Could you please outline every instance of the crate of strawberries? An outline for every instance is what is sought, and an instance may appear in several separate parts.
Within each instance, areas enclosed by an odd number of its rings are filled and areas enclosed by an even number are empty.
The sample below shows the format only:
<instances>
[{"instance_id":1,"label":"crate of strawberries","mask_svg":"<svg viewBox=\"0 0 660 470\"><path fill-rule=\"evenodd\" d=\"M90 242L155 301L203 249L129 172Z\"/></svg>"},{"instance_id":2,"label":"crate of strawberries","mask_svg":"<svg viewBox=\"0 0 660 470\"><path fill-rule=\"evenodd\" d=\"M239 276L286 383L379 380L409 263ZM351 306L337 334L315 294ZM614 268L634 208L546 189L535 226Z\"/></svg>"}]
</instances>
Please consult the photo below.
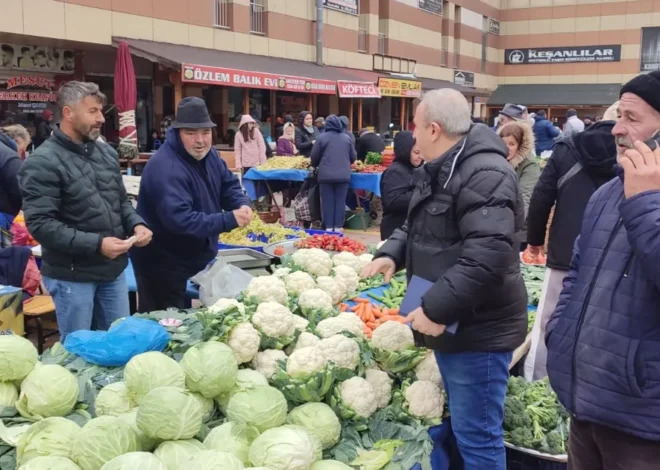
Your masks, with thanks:
<instances>
[{"instance_id":1,"label":"crate of strawberries","mask_svg":"<svg viewBox=\"0 0 660 470\"><path fill-rule=\"evenodd\" d=\"M366 253L367 247L362 243L347 237L343 237L336 235L315 235L305 239L298 240L295 244L296 248L302 249L317 248L328 251L341 252L350 252L357 255Z\"/></svg>"}]
</instances>

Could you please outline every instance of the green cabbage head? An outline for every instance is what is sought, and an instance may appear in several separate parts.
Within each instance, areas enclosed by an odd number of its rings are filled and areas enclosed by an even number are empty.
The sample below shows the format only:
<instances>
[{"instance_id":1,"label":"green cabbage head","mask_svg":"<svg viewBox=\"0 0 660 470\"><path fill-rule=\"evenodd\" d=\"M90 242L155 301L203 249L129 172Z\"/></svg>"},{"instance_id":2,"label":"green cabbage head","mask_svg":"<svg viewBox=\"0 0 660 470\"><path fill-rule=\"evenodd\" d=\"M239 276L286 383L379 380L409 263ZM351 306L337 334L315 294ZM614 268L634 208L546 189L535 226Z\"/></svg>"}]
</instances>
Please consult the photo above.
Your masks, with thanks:
<instances>
[{"instance_id":1,"label":"green cabbage head","mask_svg":"<svg viewBox=\"0 0 660 470\"><path fill-rule=\"evenodd\" d=\"M254 441L249 451L249 459L253 465L266 467L273 470L308 470L313 463L318 459L320 460L318 444L307 430L299 426L291 426L287 425L267 430Z\"/></svg>"},{"instance_id":2,"label":"green cabbage head","mask_svg":"<svg viewBox=\"0 0 660 470\"><path fill-rule=\"evenodd\" d=\"M35 420L57 416L65 416L72 411L78 399L79 393L78 381L72 373L60 365L51 364L37 367L25 378L21 385L21 391L19 399L16 403L16 408L23 417Z\"/></svg>"},{"instance_id":3,"label":"green cabbage head","mask_svg":"<svg viewBox=\"0 0 660 470\"><path fill-rule=\"evenodd\" d=\"M190 394L195 400L202 411L202 421L205 422L209 421L213 416L215 412L215 403L213 399L204 397L204 396L198 393L191 393Z\"/></svg>"},{"instance_id":4,"label":"green cabbage head","mask_svg":"<svg viewBox=\"0 0 660 470\"><path fill-rule=\"evenodd\" d=\"M214 450L204 450L193 456L182 468L182 470L243 470L244 466L240 460L231 453Z\"/></svg>"},{"instance_id":5,"label":"green cabbage head","mask_svg":"<svg viewBox=\"0 0 660 470\"><path fill-rule=\"evenodd\" d=\"M128 389L131 398L137 405L141 404L142 399L152 390L159 387L174 387L183 390L185 387L185 374L179 363L164 354L160 352L152 351L135 356L126 364L123 377L124 382Z\"/></svg>"},{"instance_id":6,"label":"green cabbage head","mask_svg":"<svg viewBox=\"0 0 660 470\"><path fill-rule=\"evenodd\" d=\"M73 440L80 434L81 428L74 422L65 418L59 417L50 417L32 424L19 440L16 450L17 457L16 459L19 466L39 457L44 456L59 456L69 458L71 454Z\"/></svg>"},{"instance_id":7,"label":"green cabbage head","mask_svg":"<svg viewBox=\"0 0 660 470\"><path fill-rule=\"evenodd\" d=\"M42 456L29 461L27 464L20 466L18 470L81 470L79 466L69 459L64 457L54 456L46 457Z\"/></svg>"},{"instance_id":8,"label":"green cabbage head","mask_svg":"<svg viewBox=\"0 0 660 470\"><path fill-rule=\"evenodd\" d=\"M0 335L0 382L19 381L23 379L33 370L38 359L38 351L30 341L20 336L14 335Z\"/></svg>"},{"instance_id":9,"label":"green cabbage head","mask_svg":"<svg viewBox=\"0 0 660 470\"><path fill-rule=\"evenodd\" d=\"M129 395L128 389L123 382L117 382L103 387L99 392L95 401L95 410L97 416L118 416L127 413L136 407Z\"/></svg>"},{"instance_id":10,"label":"green cabbage head","mask_svg":"<svg viewBox=\"0 0 660 470\"><path fill-rule=\"evenodd\" d=\"M332 447L339 442L341 431L341 423L331 407L324 403L307 403L294 408L289 414L287 418L287 423L304 427L314 436L319 440L324 450Z\"/></svg>"},{"instance_id":11,"label":"green cabbage head","mask_svg":"<svg viewBox=\"0 0 660 470\"><path fill-rule=\"evenodd\" d=\"M245 464L249 465L248 456L249 448L252 443L259 435L257 429L252 426L244 424L232 422L231 421L211 430L204 441L204 446L208 449L228 452L236 456Z\"/></svg>"},{"instance_id":12,"label":"green cabbage head","mask_svg":"<svg viewBox=\"0 0 660 470\"><path fill-rule=\"evenodd\" d=\"M193 456L206 449L202 443L193 439L188 440L168 441L161 443L155 450L153 454L165 463L168 470L179 470L190 467L183 467Z\"/></svg>"},{"instance_id":13,"label":"green cabbage head","mask_svg":"<svg viewBox=\"0 0 660 470\"><path fill-rule=\"evenodd\" d=\"M183 355L181 363L186 376L186 385L189 391L200 393L207 398L213 398L230 390L235 385L238 368L238 364L231 348L225 344L215 341L196 344Z\"/></svg>"},{"instance_id":14,"label":"green cabbage head","mask_svg":"<svg viewBox=\"0 0 660 470\"><path fill-rule=\"evenodd\" d=\"M260 433L268 429L279 426L285 423L288 409L288 405L283 393L273 387L267 386L259 386L254 388L241 390L235 393L230 400L227 409L227 416L229 420L254 426Z\"/></svg>"},{"instance_id":15,"label":"green cabbage head","mask_svg":"<svg viewBox=\"0 0 660 470\"><path fill-rule=\"evenodd\" d=\"M310 470L352 470L352 468L341 462L334 460L322 460L316 462L311 466Z\"/></svg>"},{"instance_id":16,"label":"green cabbage head","mask_svg":"<svg viewBox=\"0 0 660 470\"><path fill-rule=\"evenodd\" d=\"M15 404L18 398L18 391L16 387L13 383L9 382L0 382L0 411L1 413L3 408L8 408L15 407Z\"/></svg>"},{"instance_id":17,"label":"green cabbage head","mask_svg":"<svg viewBox=\"0 0 660 470\"><path fill-rule=\"evenodd\" d=\"M153 390L144 397L137 414L137 427L150 438L166 440L173 440L190 439L198 433L202 425L203 411L196 399L189 392L173 387L161 387Z\"/></svg>"},{"instance_id":18,"label":"green cabbage head","mask_svg":"<svg viewBox=\"0 0 660 470\"><path fill-rule=\"evenodd\" d=\"M70 458L84 470L98 470L106 463L118 456L131 452L139 451L140 445L137 435L130 425L120 418L107 416L102 416L89 421L74 440Z\"/></svg>"},{"instance_id":19,"label":"green cabbage head","mask_svg":"<svg viewBox=\"0 0 660 470\"><path fill-rule=\"evenodd\" d=\"M137 427L137 407L131 411L122 415L118 416L118 418L124 421L131 426L132 429L136 432L140 446L140 450L144 452L149 452L153 450L158 444L160 440L154 439L149 437Z\"/></svg>"},{"instance_id":20,"label":"green cabbage head","mask_svg":"<svg viewBox=\"0 0 660 470\"><path fill-rule=\"evenodd\" d=\"M144 452L132 452L116 457L102 466L100 470L167 470L167 466L159 459L150 453Z\"/></svg>"},{"instance_id":21,"label":"green cabbage head","mask_svg":"<svg viewBox=\"0 0 660 470\"><path fill-rule=\"evenodd\" d=\"M239 369L237 373L236 382L233 388L227 392L215 397L215 401L223 412L225 412L230 399L237 391L258 386L268 386L269 384L267 378L261 373L252 369Z\"/></svg>"}]
</instances>

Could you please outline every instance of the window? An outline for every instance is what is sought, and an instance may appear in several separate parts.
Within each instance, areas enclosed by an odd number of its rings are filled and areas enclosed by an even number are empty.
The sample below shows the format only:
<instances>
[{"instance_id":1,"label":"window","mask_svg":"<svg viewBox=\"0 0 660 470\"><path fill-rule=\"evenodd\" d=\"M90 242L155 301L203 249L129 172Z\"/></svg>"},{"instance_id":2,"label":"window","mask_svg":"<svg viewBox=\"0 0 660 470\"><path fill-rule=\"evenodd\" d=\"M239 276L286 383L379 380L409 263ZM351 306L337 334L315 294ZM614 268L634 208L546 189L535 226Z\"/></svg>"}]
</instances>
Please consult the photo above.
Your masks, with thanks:
<instances>
[{"instance_id":1,"label":"window","mask_svg":"<svg viewBox=\"0 0 660 470\"><path fill-rule=\"evenodd\" d=\"M228 28L230 27L229 20L229 0L214 0L214 6L215 10L214 17L214 25L217 27Z\"/></svg>"},{"instance_id":2,"label":"window","mask_svg":"<svg viewBox=\"0 0 660 470\"><path fill-rule=\"evenodd\" d=\"M250 32L254 34L258 34L262 35L265 34L264 20L265 4L264 6L265 0L250 0Z\"/></svg>"},{"instance_id":3,"label":"window","mask_svg":"<svg viewBox=\"0 0 660 470\"><path fill-rule=\"evenodd\" d=\"M387 36L383 33L379 33L378 38L378 54L383 55L387 55L386 44Z\"/></svg>"},{"instance_id":4,"label":"window","mask_svg":"<svg viewBox=\"0 0 660 470\"><path fill-rule=\"evenodd\" d=\"M487 53L488 31L488 17L483 16L482 39L481 56L481 72L485 74L487 67Z\"/></svg>"},{"instance_id":5,"label":"window","mask_svg":"<svg viewBox=\"0 0 660 470\"><path fill-rule=\"evenodd\" d=\"M360 15L359 19L358 40L358 52L367 52L367 37L368 19L368 15Z\"/></svg>"},{"instance_id":6,"label":"window","mask_svg":"<svg viewBox=\"0 0 660 470\"><path fill-rule=\"evenodd\" d=\"M453 68L460 68L460 38L461 36L460 32L461 24L461 7L455 4L454 32L454 61Z\"/></svg>"}]
</instances>

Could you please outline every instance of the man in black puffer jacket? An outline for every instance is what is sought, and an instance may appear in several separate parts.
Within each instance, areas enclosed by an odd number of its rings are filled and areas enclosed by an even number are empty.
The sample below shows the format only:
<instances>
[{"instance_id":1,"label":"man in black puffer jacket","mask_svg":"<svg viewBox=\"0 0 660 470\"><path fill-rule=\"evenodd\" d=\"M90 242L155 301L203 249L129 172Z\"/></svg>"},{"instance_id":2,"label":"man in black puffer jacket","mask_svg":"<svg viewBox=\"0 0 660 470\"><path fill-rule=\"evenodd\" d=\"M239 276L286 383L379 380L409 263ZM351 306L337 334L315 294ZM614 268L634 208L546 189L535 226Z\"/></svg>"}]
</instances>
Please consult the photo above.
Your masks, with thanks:
<instances>
[{"instance_id":1,"label":"man in black puffer jacket","mask_svg":"<svg viewBox=\"0 0 660 470\"><path fill-rule=\"evenodd\" d=\"M615 137L611 134L615 121L600 121L581 133L574 134L557 142L554 146L552 155L548 161L535 187L530 202L527 223L528 256L532 259L542 253L546 237L546 230L551 210L555 206L549 237L545 280L532 335L532 344L525 363L525 377L529 380L537 380L546 377L546 362L547 350L544 343L546 324L555 308L562 288L563 279L568 273L575 240L580 232L585 208L590 198L598 188L615 177L616 153Z\"/></svg>"},{"instance_id":2,"label":"man in black puffer jacket","mask_svg":"<svg viewBox=\"0 0 660 470\"><path fill-rule=\"evenodd\" d=\"M55 303L57 320L62 340L71 332L83 329L108 329L113 321L129 314L127 285L124 273L128 263L127 253L131 246L144 246L150 242L152 234L137 214L127 196L120 171L117 153L108 145L98 141L104 118L101 110L106 100L96 84L73 81L62 86L58 93L58 104L62 117L60 128L25 161L19 174L25 218L28 230L42 246L43 258L42 270L44 282Z\"/></svg>"},{"instance_id":3,"label":"man in black puffer jacket","mask_svg":"<svg viewBox=\"0 0 660 470\"><path fill-rule=\"evenodd\" d=\"M434 350L448 395L453 428L466 469L490 469L506 467L502 425L509 366L514 349L523 343L527 327L527 296L519 265L519 243L515 234L524 224L523 204L515 171L507 161L507 147L486 125L471 123L469 103L457 90L443 89L427 93L418 107L415 116L415 138L427 164L415 173L416 187L410 203L406 225L392 235L363 272L364 277L382 272L388 281L396 270L406 268L408 277L417 276L434 283L422 298L422 306L407 315L419 344ZM445 327L459 322L454 334L445 331Z\"/></svg>"}]
</instances>

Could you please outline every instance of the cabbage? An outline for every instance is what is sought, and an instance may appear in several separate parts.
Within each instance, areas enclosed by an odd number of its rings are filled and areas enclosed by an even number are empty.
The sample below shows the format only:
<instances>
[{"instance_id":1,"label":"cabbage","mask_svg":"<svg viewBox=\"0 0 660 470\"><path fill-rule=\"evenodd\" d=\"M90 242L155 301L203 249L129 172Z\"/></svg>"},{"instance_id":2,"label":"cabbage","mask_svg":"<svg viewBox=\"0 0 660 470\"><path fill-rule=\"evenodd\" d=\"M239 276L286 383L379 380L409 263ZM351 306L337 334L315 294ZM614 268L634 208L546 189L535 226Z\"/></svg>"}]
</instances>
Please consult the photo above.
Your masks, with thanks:
<instances>
[{"instance_id":1,"label":"cabbage","mask_svg":"<svg viewBox=\"0 0 660 470\"><path fill-rule=\"evenodd\" d=\"M243 470L244 466L239 459L230 453L214 450L204 450L193 456L181 469L200 470Z\"/></svg>"},{"instance_id":2,"label":"cabbage","mask_svg":"<svg viewBox=\"0 0 660 470\"><path fill-rule=\"evenodd\" d=\"M19 399L16 403L16 408L23 417L30 419L42 419L46 417L65 416L72 411L78 399L79 391L78 382L75 376L61 365L50 364L35 368L24 380L21 386L21 391Z\"/></svg>"},{"instance_id":3,"label":"cabbage","mask_svg":"<svg viewBox=\"0 0 660 470\"><path fill-rule=\"evenodd\" d=\"M212 398L230 390L235 385L238 366L233 351L228 345L214 341L197 344L184 353L181 363L186 377L185 383L188 390L200 393L207 398Z\"/></svg>"},{"instance_id":4,"label":"cabbage","mask_svg":"<svg viewBox=\"0 0 660 470\"><path fill-rule=\"evenodd\" d=\"M131 400L126 385L122 382L117 382L106 386L101 389L98 394L95 401L95 409L97 417L105 415L112 416L118 416L129 412L137 406Z\"/></svg>"},{"instance_id":5,"label":"cabbage","mask_svg":"<svg viewBox=\"0 0 660 470\"><path fill-rule=\"evenodd\" d=\"M203 412L197 401L193 398L189 392L172 387L161 387L153 390L144 397L137 414L137 427L149 437L166 440L190 439L198 433L202 425Z\"/></svg>"},{"instance_id":6,"label":"cabbage","mask_svg":"<svg viewBox=\"0 0 660 470\"><path fill-rule=\"evenodd\" d=\"M226 409L230 399L237 391L244 389L253 388L257 386L268 386L269 384L267 378L261 373L252 369L239 369L237 373L236 382L233 388L228 392L215 397L215 400L220 408L224 412Z\"/></svg>"},{"instance_id":7,"label":"cabbage","mask_svg":"<svg viewBox=\"0 0 660 470\"><path fill-rule=\"evenodd\" d=\"M249 451L249 459L253 465L263 466L273 470L307 470L317 458L318 454L317 444L309 433L303 427L287 425L270 429L261 434L253 443Z\"/></svg>"},{"instance_id":8,"label":"cabbage","mask_svg":"<svg viewBox=\"0 0 660 470\"><path fill-rule=\"evenodd\" d=\"M179 363L162 353L153 351L134 356L125 366L123 378L133 402L139 405L144 397L152 390L159 387L175 387L183 390L185 387L185 374Z\"/></svg>"},{"instance_id":9,"label":"cabbage","mask_svg":"<svg viewBox=\"0 0 660 470\"><path fill-rule=\"evenodd\" d=\"M352 468L341 462L334 460L323 460L315 462L311 467L310 470L352 470Z\"/></svg>"},{"instance_id":10,"label":"cabbage","mask_svg":"<svg viewBox=\"0 0 660 470\"><path fill-rule=\"evenodd\" d=\"M8 408L15 407L15 404L18 398L18 393L17 389L15 385L9 382L0 382L0 414L3 408Z\"/></svg>"},{"instance_id":11,"label":"cabbage","mask_svg":"<svg viewBox=\"0 0 660 470\"><path fill-rule=\"evenodd\" d=\"M193 397L202 411L202 421L205 422L209 421L213 416L215 412L215 403L213 399L204 397L204 396L198 393L190 393L190 396Z\"/></svg>"},{"instance_id":12,"label":"cabbage","mask_svg":"<svg viewBox=\"0 0 660 470\"><path fill-rule=\"evenodd\" d=\"M16 459L19 466L41 456L55 456L70 457L72 448L72 443L81 431L81 428L74 422L61 417L50 417L32 424L28 429L21 437L16 448L17 457Z\"/></svg>"},{"instance_id":13,"label":"cabbage","mask_svg":"<svg viewBox=\"0 0 660 470\"><path fill-rule=\"evenodd\" d=\"M233 395L228 404L226 414L229 420L254 426L261 432L265 431L271 428L282 425L286 420L288 409L288 405L283 393L273 387L267 386L259 386L251 389L239 390Z\"/></svg>"},{"instance_id":14,"label":"cabbage","mask_svg":"<svg viewBox=\"0 0 660 470\"><path fill-rule=\"evenodd\" d=\"M159 440L150 438L143 432L137 427L137 407L129 412L117 417L130 425L137 435L140 446L140 450L144 452L149 452L155 448L159 442Z\"/></svg>"},{"instance_id":15,"label":"cabbage","mask_svg":"<svg viewBox=\"0 0 660 470\"><path fill-rule=\"evenodd\" d=\"M130 425L120 418L107 416L103 416L90 420L73 441L71 459L84 470L98 470L106 463L118 456L131 452L136 452L141 448L137 435Z\"/></svg>"},{"instance_id":16,"label":"cabbage","mask_svg":"<svg viewBox=\"0 0 660 470\"><path fill-rule=\"evenodd\" d=\"M12 335L0 335L0 382L19 381L23 379L33 370L38 359L38 351L30 341L20 336Z\"/></svg>"},{"instance_id":17,"label":"cabbage","mask_svg":"<svg viewBox=\"0 0 660 470\"><path fill-rule=\"evenodd\" d=\"M101 470L167 470L167 466L160 460L151 453L143 452L132 452L116 457L102 467Z\"/></svg>"},{"instance_id":18,"label":"cabbage","mask_svg":"<svg viewBox=\"0 0 660 470\"><path fill-rule=\"evenodd\" d=\"M211 430L204 441L204 446L208 449L228 452L236 456L245 464L249 464L248 457L249 448L253 441L258 437L259 433L256 428L244 424L228 422Z\"/></svg>"},{"instance_id":19,"label":"cabbage","mask_svg":"<svg viewBox=\"0 0 660 470\"><path fill-rule=\"evenodd\" d=\"M79 466L69 459L64 457L54 456L47 457L41 456L43 457L37 457L26 464L19 467L19 470L81 470Z\"/></svg>"},{"instance_id":20,"label":"cabbage","mask_svg":"<svg viewBox=\"0 0 660 470\"><path fill-rule=\"evenodd\" d=\"M341 424L338 418L332 409L326 403L307 403L293 409L289 414L287 418L287 423L304 427L314 436L320 441L323 449L327 449L333 446L339 442L341 430Z\"/></svg>"},{"instance_id":21,"label":"cabbage","mask_svg":"<svg viewBox=\"0 0 660 470\"><path fill-rule=\"evenodd\" d=\"M155 450L153 454L165 463L168 470L179 470L190 467L184 466L193 456L206 449L202 443L196 440L192 439L190 440L168 441L162 442Z\"/></svg>"}]
</instances>

